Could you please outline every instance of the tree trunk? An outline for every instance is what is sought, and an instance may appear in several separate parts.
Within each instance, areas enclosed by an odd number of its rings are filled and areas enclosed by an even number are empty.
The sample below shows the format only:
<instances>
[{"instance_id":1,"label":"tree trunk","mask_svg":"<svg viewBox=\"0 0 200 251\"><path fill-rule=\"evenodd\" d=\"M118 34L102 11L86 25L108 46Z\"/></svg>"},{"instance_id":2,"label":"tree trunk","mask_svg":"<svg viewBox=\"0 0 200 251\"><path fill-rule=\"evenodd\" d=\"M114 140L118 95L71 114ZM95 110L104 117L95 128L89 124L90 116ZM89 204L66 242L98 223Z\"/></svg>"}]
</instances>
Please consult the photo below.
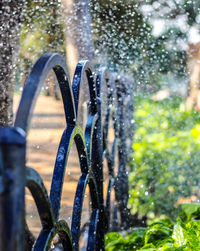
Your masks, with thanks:
<instances>
[{"instance_id":1,"label":"tree trunk","mask_svg":"<svg viewBox=\"0 0 200 251\"><path fill-rule=\"evenodd\" d=\"M65 19L66 35L66 46L67 62L70 76L72 79L76 65L80 59L86 59L93 60L94 54L94 50L91 32L91 21L89 5L89 0L62 0L64 8L64 12L66 17Z\"/></svg>"},{"instance_id":2,"label":"tree trunk","mask_svg":"<svg viewBox=\"0 0 200 251\"><path fill-rule=\"evenodd\" d=\"M198 44L191 44L189 45L187 63L187 67L189 74L189 84L188 88L189 90L189 94L186 100L186 110L190 110L193 108L194 108L198 111L200 111L200 43L196 43Z\"/></svg>"},{"instance_id":3,"label":"tree trunk","mask_svg":"<svg viewBox=\"0 0 200 251\"><path fill-rule=\"evenodd\" d=\"M12 124L13 120L13 110L12 112L13 95L15 80L15 72L17 60L17 56L19 44L20 28L22 13L25 4L25 0L11 1L5 0L0 3L0 30L1 35L0 44L0 127Z\"/></svg>"}]
</instances>

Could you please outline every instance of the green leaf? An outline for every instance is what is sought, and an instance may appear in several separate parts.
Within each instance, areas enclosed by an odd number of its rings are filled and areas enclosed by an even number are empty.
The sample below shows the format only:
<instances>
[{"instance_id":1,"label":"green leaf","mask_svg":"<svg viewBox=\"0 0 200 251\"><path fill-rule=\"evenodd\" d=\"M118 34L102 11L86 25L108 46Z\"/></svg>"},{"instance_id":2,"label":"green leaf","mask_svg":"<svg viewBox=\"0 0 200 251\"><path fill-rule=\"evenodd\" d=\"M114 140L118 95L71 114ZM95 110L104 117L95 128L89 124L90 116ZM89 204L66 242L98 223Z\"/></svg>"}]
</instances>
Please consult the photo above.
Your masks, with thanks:
<instances>
[{"instance_id":1,"label":"green leaf","mask_svg":"<svg viewBox=\"0 0 200 251\"><path fill-rule=\"evenodd\" d=\"M138 250L141 251L154 251L155 250L156 251L157 250L155 246L151 243L152 244L147 244L140 249Z\"/></svg>"},{"instance_id":2,"label":"green leaf","mask_svg":"<svg viewBox=\"0 0 200 251\"><path fill-rule=\"evenodd\" d=\"M114 250L112 249L108 249L111 248L113 245L113 247L118 243L121 241L123 241L123 236L119 233L114 232L106 234L104 240L105 238L105 246L106 250Z\"/></svg>"},{"instance_id":3,"label":"green leaf","mask_svg":"<svg viewBox=\"0 0 200 251\"><path fill-rule=\"evenodd\" d=\"M158 240L162 240L170 236L172 231L168 226L164 226L161 221L157 223L155 223L148 227L145 236L145 244L150 243L151 243L155 244Z\"/></svg>"},{"instance_id":4,"label":"green leaf","mask_svg":"<svg viewBox=\"0 0 200 251\"><path fill-rule=\"evenodd\" d=\"M185 203L181 204L182 211L183 210L186 214L188 218L199 209L200 209L200 204L198 203Z\"/></svg>"},{"instance_id":5,"label":"green leaf","mask_svg":"<svg viewBox=\"0 0 200 251\"><path fill-rule=\"evenodd\" d=\"M172 238L173 238L175 242L175 245L176 247L180 247L186 245L187 241L187 240L184 235L184 230L181 225L179 221L175 224L173 231Z\"/></svg>"},{"instance_id":6,"label":"green leaf","mask_svg":"<svg viewBox=\"0 0 200 251\"><path fill-rule=\"evenodd\" d=\"M136 237L139 237L143 239L145 234L146 228L140 227L136 228L133 228L131 233L128 237L128 240L131 240Z\"/></svg>"}]
</instances>

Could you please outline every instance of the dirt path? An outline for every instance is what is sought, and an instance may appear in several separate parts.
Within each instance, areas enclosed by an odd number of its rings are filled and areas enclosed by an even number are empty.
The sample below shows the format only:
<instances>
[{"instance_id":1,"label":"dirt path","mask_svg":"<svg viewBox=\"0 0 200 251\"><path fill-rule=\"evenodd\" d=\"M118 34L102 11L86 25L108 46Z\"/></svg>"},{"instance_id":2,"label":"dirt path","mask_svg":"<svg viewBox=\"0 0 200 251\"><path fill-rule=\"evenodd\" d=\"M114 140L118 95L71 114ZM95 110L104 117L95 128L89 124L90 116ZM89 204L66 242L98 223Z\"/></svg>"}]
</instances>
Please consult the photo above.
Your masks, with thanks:
<instances>
[{"instance_id":1,"label":"dirt path","mask_svg":"<svg viewBox=\"0 0 200 251\"><path fill-rule=\"evenodd\" d=\"M61 101L56 101L54 98L41 95L38 100L34 111L28 136L27 153L27 165L38 171L41 176L48 191L49 192L52 176L56 155L59 143L66 124L65 122L63 106ZM65 180L63 188L62 200L60 214L60 218L66 220L70 227L71 223L71 216L74 197L78 179L80 175L80 171L78 157L75 147L73 144L68 162L66 170ZM26 207L28 224L34 235L38 235L41 228L40 222L34 202L28 190L26 193ZM88 218L88 198L87 194L84 203L82 218L84 223ZM14 110L16 111L20 97L19 95L15 95L14 100Z\"/></svg>"}]
</instances>

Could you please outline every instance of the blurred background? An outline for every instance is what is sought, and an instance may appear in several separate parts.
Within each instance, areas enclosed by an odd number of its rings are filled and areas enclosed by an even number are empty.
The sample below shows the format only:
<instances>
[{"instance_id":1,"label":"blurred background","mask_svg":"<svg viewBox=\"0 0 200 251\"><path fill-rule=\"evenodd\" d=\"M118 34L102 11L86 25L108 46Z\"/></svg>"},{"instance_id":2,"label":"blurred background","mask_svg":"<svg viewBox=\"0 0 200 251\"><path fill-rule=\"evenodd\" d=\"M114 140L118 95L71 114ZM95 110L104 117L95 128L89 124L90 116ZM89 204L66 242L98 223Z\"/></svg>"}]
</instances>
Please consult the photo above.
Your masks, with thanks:
<instances>
[{"instance_id":1,"label":"blurred background","mask_svg":"<svg viewBox=\"0 0 200 251\"><path fill-rule=\"evenodd\" d=\"M199 202L200 168L200 94L199 90L200 70L200 1L196 0L96 0L59 0L43 1L37 0L31 1L27 0L22 7L23 13L20 24L19 43L13 45L19 48L15 68L15 80L14 111L16 109L20 94L26 79L34 63L43 53L52 52L59 52L66 60L68 66L69 74L72 79L75 66L80 59L89 59L95 66L104 65L111 71L126 74L133 79L131 88L133 88L135 97L135 111L133 115L135 123L135 132L129 164L129 180L130 184L129 205L132 214L136 216L142 223L166 216L175 218L180 204L184 202ZM51 72L42 91L40 105L36 107L33 122L29 136L29 148L28 163L34 167L38 165L39 170L47 183L51 176L53 162L55 158L58 141L65 126L64 118L59 91L55 86L54 76ZM71 166L67 171L68 179L77 181L78 177L76 157L71 160ZM65 207L71 211L73 195L66 199ZM75 190L72 184L66 187L66 197L70 190ZM41 167L41 155L39 151L44 154L44 168ZM30 212L29 217L34 215ZM70 221L70 211L68 215Z\"/></svg>"}]
</instances>

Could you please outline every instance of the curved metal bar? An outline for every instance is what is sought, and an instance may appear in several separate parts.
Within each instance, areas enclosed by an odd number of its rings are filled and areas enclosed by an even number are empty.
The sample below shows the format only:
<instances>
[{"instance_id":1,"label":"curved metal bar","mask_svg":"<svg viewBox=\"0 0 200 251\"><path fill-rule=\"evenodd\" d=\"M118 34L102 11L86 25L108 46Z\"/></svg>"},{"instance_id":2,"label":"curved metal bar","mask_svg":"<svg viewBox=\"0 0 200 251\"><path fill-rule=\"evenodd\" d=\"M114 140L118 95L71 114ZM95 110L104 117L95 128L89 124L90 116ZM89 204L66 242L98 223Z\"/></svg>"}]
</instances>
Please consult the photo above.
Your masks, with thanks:
<instances>
[{"instance_id":1,"label":"curved metal bar","mask_svg":"<svg viewBox=\"0 0 200 251\"><path fill-rule=\"evenodd\" d=\"M115 161L115 157L118 152L117 151L119 140L116 138L115 138L112 146L111 159L112 164L112 168L110 169L109 170L110 175L113 177L114 177L114 171ZM118 158L118 155L117 156Z\"/></svg>"},{"instance_id":2,"label":"curved metal bar","mask_svg":"<svg viewBox=\"0 0 200 251\"><path fill-rule=\"evenodd\" d=\"M77 250L78 250L79 243L78 245L79 240L80 230L81 216L82 208L84 197L86 186L88 182L89 174L82 174L79 180L78 184L74 201L73 213L72 217L71 232L72 230L73 245L76 251Z\"/></svg>"},{"instance_id":3,"label":"curved metal bar","mask_svg":"<svg viewBox=\"0 0 200 251\"><path fill-rule=\"evenodd\" d=\"M107 109L107 111L104 122L103 131L103 151L107 152L108 150L108 141L107 137L108 139L109 124L111 113L111 108L112 110L111 104Z\"/></svg>"},{"instance_id":4,"label":"curved metal bar","mask_svg":"<svg viewBox=\"0 0 200 251\"><path fill-rule=\"evenodd\" d=\"M76 115L78 118L78 108L79 100L80 88L83 82L83 78L86 73L90 96L90 109L92 114L95 114L97 112L96 89L95 83L93 78L92 69L88 61L86 60L82 60L84 61L79 61L75 70L75 72L72 84L72 88L74 99L75 107L76 111Z\"/></svg>"},{"instance_id":5,"label":"curved metal bar","mask_svg":"<svg viewBox=\"0 0 200 251\"><path fill-rule=\"evenodd\" d=\"M90 220L90 224L88 240L87 251L90 251L96 250L100 249L96 247L96 236L98 224L99 218L99 210L97 209L95 210L93 210L92 213Z\"/></svg>"},{"instance_id":6,"label":"curved metal bar","mask_svg":"<svg viewBox=\"0 0 200 251\"><path fill-rule=\"evenodd\" d=\"M89 115L88 118L86 125L85 132L85 138L88 155L88 159L89 165L91 168L90 164L91 162L92 148L92 141L94 129L96 123L98 118L97 114L93 115Z\"/></svg>"},{"instance_id":7,"label":"curved metal bar","mask_svg":"<svg viewBox=\"0 0 200 251\"><path fill-rule=\"evenodd\" d=\"M49 229L53 227L54 225L54 219L53 212L49 198L46 190L41 177L40 176L34 169L27 167L26 170L26 185L29 189L35 201L38 211L41 221L43 229Z\"/></svg>"},{"instance_id":8,"label":"curved metal bar","mask_svg":"<svg viewBox=\"0 0 200 251\"><path fill-rule=\"evenodd\" d=\"M74 104L71 91L69 78L65 63L61 56L55 53L56 54L44 54L36 63L25 84L24 91L23 89L22 97L20 102L15 121L14 126L22 128L23 130L27 132L28 128L29 121L38 95L39 95L41 88L50 70L53 69L57 77L61 92L65 111L66 121L69 125L75 125L76 118Z\"/></svg>"},{"instance_id":9,"label":"curved metal bar","mask_svg":"<svg viewBox=\"0 0 200 251\"><path fill-rule=\"evenodd\" d=\"M109 231L111 215L110 208L111 210L111 191L114 189L115 192L115 175L114 171L115 163L115 158L117 151L116 152L117 144L117 139L115 138L112 144L112 152L110 153L107 148L106 151L105 149L103 156L103 160L106 159L107 161L108 173L109 177L109 181L107 189L105 204L105 230L106 232Z\"/></svg>"},{"instance_id":10,"label":"curved metal bar","mask_svg":"<svg viewBox=\"0 0 200 251\"><path fill-rule=\"evenodd\" d=\"M89 233L88 240L87 251L98 250L98 248L96 248L97 239L97 235L101 226L99 223L100 219L101 221L100 212L100 204L98 195L97 190L95 179L94 180L93 176L90 176L89 183L91 203L92 209L92 213L90 218Z\"/></svg>"},{"instance_id":11,"label":"curved metal bar","mask_svg":"<svg viewBox=\"0 0 200 251\"><path fill-rule=\"evenodd\" d=\"M79 155L79 159L84 160L84 162L82 161L81 169L84 173L88 173L89 169L87 159L88 161L88 154L87 154L85 142L81 127L75 126L69 126L64 132L61 139L57 154L54 170L51 187L50 192L50 199L53 209L55 219L57 219L59 215L60 203L64 178L67 160L69 155L70 150L73 140L78 144L80 145L77 147Z\"/></svg>"},{"instance_id":12,"label":"curved metal bar","mask_svg":"<svg viewBox=\"0 0 200 251\"><path fill-rule=\"evenodd\" d=\"M108 126L110 115L111 106L112 102L112 93L110 92L109 73L107 69L105 68L101 68L98 73L96 81L97 91L97 95L100 99L101 97L102 88L105 86L106 88L106 93L103 93L104 98L106 98L106 100L103 105L106 106L105 118L101 120L104 120L103 131L103 152L106 151L107 147L107 142ZM102 106L101 105L101 110L102 110ZM111 93L111 95L109 94ZM102 111L101 112L102 115Z\"/></svg>"},{"instance_id":13,"label":"curved metal bar","mask_svg":"<svg viewBox=\"0 0 200 251\"><path fill-rule=\"evenodd\" d=\"M74 249L72 243L72 238L70 230L67 224L64 220L59 220L61 221L56 222L54 227L50 229L43 229L40 233L33 248L33 251L46 251L51 250L52 241L56 234L58 234L60 238L62 245L64 251L74 251Z\"/></svg>"},{"instance_id":14,"label":"curved metal bar","mask_svg":"<svg viewBox=\"0 0 200 251\"><path fill-rule=\"evenodd\" d=\"M93 174L91 173L90 172L90 176L88 182L88 183L90 190L91 206L92 210L100 209L99 208L99 204L100 204L98 195L97 191L98 191L96 182Z\"/></svg>"},{"instance_id":15,"label":"curved metal bar","mask_svg":"<svg viewBox=\"0 0 200 251\"><path fill-rule=\"evenodd\" d=\"M80 229L81 219L81 215L85 191L87 184L89 184L92 204L92 212L93 212L91 217L96 219L99 206L98 199L97 191L95 183L94 178L92 178L91 174L82 174L79 180L76 192L74 203L72 221L71 229L72 233L73 243L75 250L78 250L79 244ZM92 228L96 230L97 226L96 221L92 220L94 221L90 222L90 227L89 231L90 233ZM96 244L92 243L92 239L95 240L95 236L94 232L94 238L91 237L90 242L90 246L94 246Z\"/></svg>"},{"instance_id":16,"label":"curved metal bar","mask_svg":"<svg viewBox=\"0 0 200 251\"><path fill-rule=\"evenodd\" d=\"M111 211L110 213L111 207L111 192L113 188L114 190L114 184L115 184L114 180L115 181L113 177L112 176L109 180L107 191L106 199L105 204L105 211L107 219L107 227L106 231L107 229L106 233L109 229L111 216Z\"/></svg>"},{"instance_id":17,"label":"curved metal bar","mask_svg":"<svg viewBox=\"0 0 200 251\"><path fill-rule=\"evenodd\" d=\"M98 74L97 77L96 83L97 89L97 95L100 99L101 95L101 90L103 85L109 88L110 87L108 83L109 83L109 71L104 67L100 69ZM109 97L108 95L107 97Z\"/></svg>"}]
</instances>

